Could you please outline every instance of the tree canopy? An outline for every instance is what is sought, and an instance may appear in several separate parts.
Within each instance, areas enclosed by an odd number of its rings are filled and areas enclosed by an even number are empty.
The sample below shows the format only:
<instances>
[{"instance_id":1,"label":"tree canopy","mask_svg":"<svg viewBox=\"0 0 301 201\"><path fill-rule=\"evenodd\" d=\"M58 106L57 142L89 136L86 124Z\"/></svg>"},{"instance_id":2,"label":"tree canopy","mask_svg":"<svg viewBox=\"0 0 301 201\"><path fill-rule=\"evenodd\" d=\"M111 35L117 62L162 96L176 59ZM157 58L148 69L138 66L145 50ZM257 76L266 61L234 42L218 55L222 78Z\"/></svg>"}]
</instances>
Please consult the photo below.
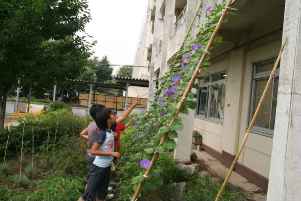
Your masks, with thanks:
<instances>
[{"instance_id":1,"label":"tree canopy","mask_svg":"<svg viewBox=\"0 0 301 201\"><path fill-rule=\"evenodd\" d=\"M119 70L117 75L120 77L132 78L133 70L134 69L130 66L122 66Z\"/></svg>"},{"instance_id":2,"label":"tree canopy","mask_svg":"<svg viewBox=\"0 0 301 201\"><path fill-rule=\"evenodd\" d=\"M86 41L84 37L80 37L77 33L84 31L85 25L89 22L90 18L87 0L34 0L1 0L0 3L0 101L0 128L3 121L3 111L8 91L14 87L18 79L22 80L23 84L49 85L55 82L62 82L67 79L78 76L90 55L90 45Z\"/></svg>"},{"instance_id":3,"label":"tree canopy","mask_svg":"<svg viewBox=\"0 0 301 201\"><path fill-rule=\"evenodd\" d=\"M112 80L112 74L113 70L110 66L110 63L107 57L105 56L100 60L96 57L95 56L92 60L91 58L85 67L85 68L83 72L80 76L80 79L90 81L100 82L102 83L107 81Z\"/></svg>"}]
</instances>

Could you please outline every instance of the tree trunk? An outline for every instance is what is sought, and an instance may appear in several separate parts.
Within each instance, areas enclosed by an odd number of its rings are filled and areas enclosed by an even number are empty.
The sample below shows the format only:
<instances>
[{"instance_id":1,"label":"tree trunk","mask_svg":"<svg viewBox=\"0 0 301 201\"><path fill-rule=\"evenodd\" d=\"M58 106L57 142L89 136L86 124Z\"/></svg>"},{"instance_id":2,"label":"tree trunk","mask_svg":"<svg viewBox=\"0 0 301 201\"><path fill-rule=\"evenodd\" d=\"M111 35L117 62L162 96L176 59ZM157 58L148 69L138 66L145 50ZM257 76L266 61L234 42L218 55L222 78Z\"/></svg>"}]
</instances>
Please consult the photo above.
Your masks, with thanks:
<instances>
[{"instance_id":1,"label":"tree trunk","mask_svg":"<svg viewBox=\"0 0 301 201\"><path fill-rule=\"evenodd\" d=\"M27 102L28 100L27 107L27 113L31 112L30 111L30 107L32 94L32 86L31 88L30 86L28 95L28 99Z\"/></svg>"},{"instance_id":2,"label":"tree trunk","mask_svg":"<svg viewBox=\"0 0 301 201\"><path fill-rule=\"evenodd\" d=\"M5 115L6 111L6 107L7 93L3 93L1 94L0 95L0 129L3 128L4 128Z\"/></svg>"}]
</instances>

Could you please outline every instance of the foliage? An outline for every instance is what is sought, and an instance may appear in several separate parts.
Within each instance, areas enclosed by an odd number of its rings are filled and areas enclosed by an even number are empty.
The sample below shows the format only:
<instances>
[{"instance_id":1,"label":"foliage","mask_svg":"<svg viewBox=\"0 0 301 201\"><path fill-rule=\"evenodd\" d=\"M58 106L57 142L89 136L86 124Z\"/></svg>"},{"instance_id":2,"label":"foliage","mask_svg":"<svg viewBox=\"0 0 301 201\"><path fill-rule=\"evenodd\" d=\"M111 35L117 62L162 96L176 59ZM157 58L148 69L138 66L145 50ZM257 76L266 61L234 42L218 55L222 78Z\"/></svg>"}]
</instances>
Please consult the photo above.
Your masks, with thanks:
<instances>
[{"instance_id":1,"label":"foliage","mask_svg":"<svg viewBox=\"0 0 301 201\"><path fill-rule=\"evenodd\" d=\"M13 157L20 153L21 146L23 140L24 148L24 152L29 154L32 150L33 141L34 143L34 147L36 151L48 150L54 146L64 146L61 142L64 137L70 137L74 136L78 137L78 134L83 127L87 124L87 119L83 119L75 116L68 110L63 109L44 113L38 116L27 115L25 118L19 120L19 125L9 129L4 129L0 130L0 156L3 157L6 149L7 154L6 158Z\"/></svg>"},{"instance_id":2,"label":"foliage","mask_svg":"<svg viewBox=\"0 0 301 201\"><path fill-rule=\"evenodd\" d=\"M92 59L90 59L84 70L80 76L80 79L85 80L100 82L102 83L112 79L112 74L113 70L110 66L110 63L107 57L105 56L100 60L96 57Z\"/></svg>"},{"instance_id":3,"label":"foliage","mask_svg":"<svg viewBox=\"0 0 301 201\"><path fill-rule=\"evenodd\" d=\"M87 125L88 119L73 116L71 112L61 107L54 107L57 109L50 112L49 111L37 116L27 116L19 122L18 126L13 127L9 130L3 130L0 135L1 145L0 155L3 156L5 145L9 135L9 139L6 162L0 164L0 201L4 200L19 201L55 201L60 200L64 201L77 200L83 190L84 186L83 179L87 173L85 157L85 147L80 144L78 134L83 127ZM24 147L23 152L22 173L21 178L19 174L20 162L17 157L20 153L21 141L23 136ZM31 151L34 147L34 152Z\"/></svg>"},{"instance_id":4,"label":"foliage","mask_svg":"<svg viewBox=\"0 0 301 201\"><path fill-rule=\"evenodd\" d=\"M133 72L133 67L129 66L122 66L119 70L117 74L118 77L132 78Z\"/></svg>"},{"instance_id":5,"label":"foliage","mask_svg":"<svg viewBox=\"0 0 301 201\"><path fill-rule=\"evenodd\" d=\"M220 185L219 185L213 181L211 177L207 176L203 177L194 177L187 183L186 190L184 197L185 197L185 201L210 201L214 200L215 196L217 193L219 189ZM221 199L221 201L245 201L246 199L245 195L238 190L240 189L235 188L231 186L232 187L227 187Z\"/></svg>"},{"instance_id":6,"label":"foliage","mask_svg":"<svg viewBox=\"0 0 301 201\"><path fill-rule=\"evenodd\" d=\"M56 102L52 103L49 105L48 112L51 112L63 109L70 111L71 111L71 106L63 102Z\"/></svg>"},{"instance_id":7,"label":"foliage","mask_svg":"<svg viewBox=\"0 0 301 201\"><path fill-rule=\"evenodd\" d=\"M151 103L149 110L146 114L141 114L133 117L134 126L127 131L128 136L123 139L124 141L126 153L123 153L123 159L121 163L120 172L122 180L121 183L121 201L129 199L136 184L143 180L143 174L137 165L138 161L144 159L149 159L153 153L158 152L160 156L159 160L153 168L150 177L143 183L144 187L143 193L150 191L154 187L160 187L163 183L161 175L164 174L164 167L165 163L162 163L162 159L168 157L175 147L175 140L178 131L182 126L182 120L177 114L177 105L181 100L183 94L201 57L205 51L206 46L222 13L224 6L224 2L207 11L207 19L201 27L195 39L189 38L182 47L169 61L169 70L159 79L159 87L156 93L155 101ZM196 105L196 94L190 93L185 101L185 103L180 109L180 113L187 113L190 109L194 109ZM209 65L209 58L206 58L201 68L207 68ZM221 38L217 37L213 46L220 44ZM160 146L160 139L165 135L165 143ZM129 175L124 172L131 172ZM174 178L168 180L176 180ZM197 86L194 84L193 88Z\"/></svg>"},{"instance_id":8,"label":"foliage","mask_svg":"<svg viewBox=\"0 0 301 201\"><path fill-rule=\"evenodd\" d=\"M17 1L11 0L1 0L0 5L0 72L1 76L0 83L0 126L2 128L4 112L2 105L5 104L8 92L16 85L18 79L23 80L22 85L29 87L34 86L43 88L51 83L63 81L68 78L77 77L83 65L90 55L90 44L82 37L77 36L76 33L84 30L85 25L89 22L90 18L87 0L66 1L56 0L49 1L45 0L31 1L33 0L21 0Z\"/></svg>"},{"instance_id":9,"label":"foliage","mask_svg":"<svg viewBox=\"0 0 301 201\"><path fill-rule=\"evenodd\" d=\"M15 201L59 201L64 201L77 200L81 194L82 188L82 184L83 180L78 177L68 177L56 176L52 176L38 182L36 191L22 191L12 190L4 187L0 187L0 195L1 193L0 201L8 201L6 200Z\"/></svg>"}]
</instances>

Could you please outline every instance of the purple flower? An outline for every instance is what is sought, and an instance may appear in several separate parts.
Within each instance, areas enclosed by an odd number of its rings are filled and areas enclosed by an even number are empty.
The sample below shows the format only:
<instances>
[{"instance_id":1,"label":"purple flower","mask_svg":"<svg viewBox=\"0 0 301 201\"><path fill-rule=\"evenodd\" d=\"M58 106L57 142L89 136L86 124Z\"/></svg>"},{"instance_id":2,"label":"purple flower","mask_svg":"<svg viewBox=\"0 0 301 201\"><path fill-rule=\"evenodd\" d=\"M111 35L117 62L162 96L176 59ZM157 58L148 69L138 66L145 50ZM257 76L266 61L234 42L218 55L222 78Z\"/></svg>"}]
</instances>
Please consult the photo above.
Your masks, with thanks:
<instances>
[{"instance_id":1,"label":"purple flower","mask_svg":"<svg viewBox=\"0 0 301 201\"><path fill-rule=\"evenodd\" d=\"M164 107L166 103L164 97L159 97L158 100L160 106L163 107Z\"/></svg>"},{"instance_id":2,"label":"purple flower","mask_svg":"<svg viewBox=\"0 0 301 201\"><path fill-rule=\"evenodd\" d=\"M145 160L141 160L139 163L140 167L144 169L148 169L150 167L151 163L151 161L144 159Z\"/></svg>"},{"instance_id":3,"label":"purple flower","mask_svg":"<svg viewBox=\"0 0 301 201\"><path fill-rule=\"evenodd\" d=\"M173 86L169 87L169 88L165 90L164 95L169 97L174 95L174 93L175 95L177 90L176 86Z\"/></svg>"},{"instance_id":4,"label":"purple flower","mask_svg":"<svg viewBox=\"0 0 301 201\"><path fill-rule=\"evenodd\" d=\"M210 5L209 4L206 8L206 15L210 15L213 10L213 7Z\"/></svg>"},{"instance_id":5,"label":"purple flower","mask_svg":"<svg viewBox=\"0 0 301 201\"><path fill-rule=\"evenodd\" d=\"M166 115L167 113L165 111L161 111L160 114L162 116Z\"/></svg>"},{"instance_id":6,"label":"purple flower","mask_svg":"<svg viewBox=\"0 0 301 201\"><path fill-rule=\"evenodd\" d=\"M195 52L203 47L201 44L193 44L192 47L192 52L194 55Z\"/></svg>"},{"instance_id":7,"label":"purple flower","mask_svg":"<svg viewBox=\"0 0 301 201\"><path fill-rule=\"evenodd\" d=\"M177 74L173 76L172 79L172 83L175 85L179 84L179 83L181 80L181 76Z\"/></svg>"},{"instance_id":8,"label":"purple flower","mask_svg":"<svg viewBox=\"0 0 301 201\"><path fill-rule=\"evenodd\" d=\"M187 67L187 64L185 63L181 63L181 68L183 69Z\"/></svg>"},{"instance_id":9,"label":"purple flower","mask_svg":"<svg viewBox=\"0 0 301 201\"><path fill-rule=\"evenodd\" d=\"M182 68L185 68L190 61L191 57L191 54L189 53L187 53L182 56L181 65Z\"/></svg>"}]
</instances>

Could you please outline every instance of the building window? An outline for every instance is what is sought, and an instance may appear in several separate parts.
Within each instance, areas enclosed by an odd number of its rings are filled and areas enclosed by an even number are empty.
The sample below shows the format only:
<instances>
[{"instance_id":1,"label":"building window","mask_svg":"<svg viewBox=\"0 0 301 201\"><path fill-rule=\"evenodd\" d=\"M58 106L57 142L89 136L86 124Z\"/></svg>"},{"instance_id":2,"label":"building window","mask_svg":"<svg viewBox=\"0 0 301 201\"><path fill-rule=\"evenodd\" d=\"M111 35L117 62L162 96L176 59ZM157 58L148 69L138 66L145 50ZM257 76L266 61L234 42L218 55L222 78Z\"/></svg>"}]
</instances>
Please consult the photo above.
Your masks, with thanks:
<instances>
[{"instance_id":1,"label":"building window","mask_svg":"<svg viewBox=\"0 0 301 201\"><path fill-rule=\"evenodd\" d=\"M187 6L187 0L176 0L175 5L175 11L176 21L177 21L183 17Z\"/></svg>"},{"instance_id":2,"label":"building window","mask_svg":"<svg viewBox=\"0 0 301 201\"><path fill-rule=\"evenodd\" d=\"M155 25L155 19L156 11L156 7L154 7L151 11L151 33L154 33Z\"/></svg>"},{"instance_id":3,"label":"building window","mask_svg":"<svg viewBox=\"0 0 301 201\"><path fill-rule=\"evenodd\" d=\"M216 120L222 121L224 118L224 114L225 92L225 80L226 76L225 72L221 72L219 73L215 73L205 77L202 77L200 81L200 87L198 92L198 96L197 115L202 116L200 117Z\"/></svg>"},{"instance_id":4,"label":"building window","mask_svg":"<svg viewBox=\"0 0 301 201\"><path fill-rule=\"evenodd\" d=\"M278 69L276 75L273 80L271 87L268 88L267 94L263 103L261 109L258 114L254 127L254 131L261 134L268 135L272 135L275 123L275 116L276 112L277 98L279 78L279 71ZM251 102L251 113L250 118L252 117L255 111L261 97L270 75L274 63L274 59L272 59L262 62L254 63L253 68L252 87Z\"/></svg>"},{"instance_id":5,"label":"building window","mask_svg":"<svg viewBox=\"0 0 301 201\"><path fill-rule=\"evenodd\" d=\"M155 71L155 86L156 92L159 88L159 81L160 73L160 69L159 69Z\"/></svg>"},{"instance_id":6,"label":"building window","mask_svg":"<svg viewBox=\"0 0 301 201\"><path fill-rule=\"evenodd\" d=\"M162 4L162 5L160 9L160 18L158 19L163 20L164 20L165 16L165 11L166 13L165 9L166 11L166 5L165 0Z\"/></svg>"},{"instance_id":7,"label":"building window","mask_svg":"<svg viewBox=\"0 0 301 201\"><path fill-rule=\"evenodd\" d=\"M150 63L152 59L152 45L150 45L147 49L147 59Z\"/></svg>"}]
</instances>

